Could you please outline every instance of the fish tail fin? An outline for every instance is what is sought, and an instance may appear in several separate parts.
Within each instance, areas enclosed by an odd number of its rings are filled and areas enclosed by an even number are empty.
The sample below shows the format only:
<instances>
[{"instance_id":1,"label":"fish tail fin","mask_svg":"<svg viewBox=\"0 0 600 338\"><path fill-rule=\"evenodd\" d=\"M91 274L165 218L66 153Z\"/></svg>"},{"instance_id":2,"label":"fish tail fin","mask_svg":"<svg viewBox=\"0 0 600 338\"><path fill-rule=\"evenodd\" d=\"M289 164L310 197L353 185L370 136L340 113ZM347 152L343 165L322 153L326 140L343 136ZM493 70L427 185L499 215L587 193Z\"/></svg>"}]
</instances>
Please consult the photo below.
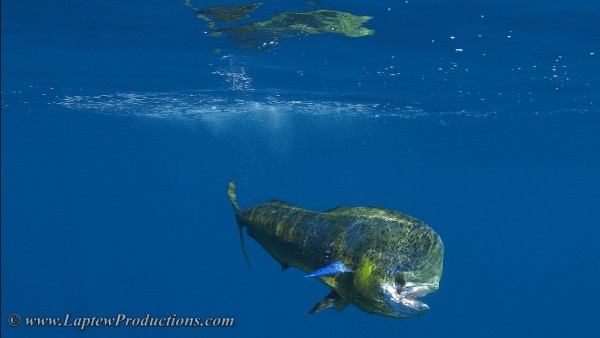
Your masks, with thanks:
<instances>
[{"instance_id":1,"label":"fish tail fin","mask_svg":"<svg viewBox=\"0 0 600 338\"><path fill-rule=\"evenodd\" d=\"M237 201L237 197L235 193L235 191L236 185L234 180L233 180L229 182L228 187L227 193L234 209L236 216L240 213L240 209L238 204Z\"/></svg>"},{"instance_id":2,"label":"fish tail fin","mask_svg":"<svg viewBox=\"0 0 600 338\"><path fill-rule=\"evenodd\" d=\"M245 243L243 239L243 232L242 230L243 226L239 220L241 214L241 210L237 202L237 197L235 193L235 181L229 181L227 192L235 213L238 225L240 237L244 258L248 266L250 265L246 248Z\"/></svg>"}]
</instances>

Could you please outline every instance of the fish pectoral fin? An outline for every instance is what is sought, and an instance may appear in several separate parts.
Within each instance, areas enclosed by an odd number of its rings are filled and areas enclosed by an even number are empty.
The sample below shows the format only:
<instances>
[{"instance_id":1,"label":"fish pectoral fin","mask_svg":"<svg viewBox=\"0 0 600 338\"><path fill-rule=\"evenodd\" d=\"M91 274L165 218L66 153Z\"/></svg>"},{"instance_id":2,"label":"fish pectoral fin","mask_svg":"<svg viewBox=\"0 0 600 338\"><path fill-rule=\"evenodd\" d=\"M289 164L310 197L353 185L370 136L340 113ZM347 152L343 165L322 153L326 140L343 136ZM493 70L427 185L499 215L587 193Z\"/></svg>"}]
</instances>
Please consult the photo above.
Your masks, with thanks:
<instances>
[{"instance_id":1,"label":"fish pectoral fin","mask_svg":"<svg viewBox=\"0 0 600 338\"><path fill-rule=\"evenodd\" d=\"M337 292L332 290L328 295L326 295L324 299L316 304L307 314L313 314L333 306L335 306L337 312L340 312L346 308L349 304L349 302L340 296Z\"/></svg>"},{"instance_id":2,"label":"fish pectoral fin","mask_svg":"<svg viewBox=\"0 0 600 338\"><path fill-rule=\"evenodd\" d=\"M353 270L349 267L345 265L342 261L337 261L327 266L317 270L314 272L310 274L305 276L306 277L314 277L323 276L334 275L338 273L352 272Z\"/></svg>"},{"instance_id":3,"label":"fish pectoral fin","mask_svg":"<svg viewBox=\"0 0 600 338\"><path fill-rule=\"evenodd\" d=\"M335 302L335 308L338 313L342 311L350 305L350 302L344 299L340 298L339 300Z\"/></svg>"}]
</instances>

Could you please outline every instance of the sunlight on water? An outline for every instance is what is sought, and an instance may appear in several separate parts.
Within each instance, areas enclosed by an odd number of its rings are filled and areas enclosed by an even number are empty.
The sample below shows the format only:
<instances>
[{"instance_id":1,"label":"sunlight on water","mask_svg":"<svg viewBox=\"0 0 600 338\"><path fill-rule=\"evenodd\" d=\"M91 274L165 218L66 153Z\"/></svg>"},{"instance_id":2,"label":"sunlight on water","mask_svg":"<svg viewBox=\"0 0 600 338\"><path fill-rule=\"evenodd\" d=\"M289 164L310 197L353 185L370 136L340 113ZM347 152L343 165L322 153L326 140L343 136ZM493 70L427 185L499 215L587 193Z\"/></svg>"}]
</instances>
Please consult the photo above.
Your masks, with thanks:
<instances>
[{"instance_id":1,"label":"sunlight on water","mask_svg":"<svg viewBox=\"0 0 600 338\"><path fill-rule=\"evenodd\" d=\"M258 92L246 92L235 97L226 92L200 91L195 92L135 93L122 93L98 95L68 95L58 104L67 108L94 112L111 115L136 116L152 118L198 120L213 123L226 121L232 119L259 120L269 119L276 120L292 115L355 117L377 118L384 117L393 117L407 119L436 119L442 116L453 115L483 118L495 116L496 112L481 112L451 111L443 113L430 113L413 105L397 106L392 104L370 103L355 103L332 99L298 99L288 94L265 94Z\"/></svg>"}]
</instances>

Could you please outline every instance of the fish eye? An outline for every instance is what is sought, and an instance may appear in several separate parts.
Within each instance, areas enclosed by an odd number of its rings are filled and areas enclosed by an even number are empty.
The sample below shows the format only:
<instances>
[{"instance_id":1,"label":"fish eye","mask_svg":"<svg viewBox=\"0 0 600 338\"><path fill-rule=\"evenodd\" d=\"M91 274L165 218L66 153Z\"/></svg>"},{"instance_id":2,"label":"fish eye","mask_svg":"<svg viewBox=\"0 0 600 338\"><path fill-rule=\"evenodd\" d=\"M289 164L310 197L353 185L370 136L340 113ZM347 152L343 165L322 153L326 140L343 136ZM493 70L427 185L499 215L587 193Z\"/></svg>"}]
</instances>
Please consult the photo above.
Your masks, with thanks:
<instances>
[{"instance_id":1,"label":"fish eye","mask_svg":"<svg viewBox=\"0 0 600 338\"><path fill-rule=\"evenodd\" d=\"M395 278L395 282L396 286L401 287L405 286L406 283L403 277L404 276L398 275Z\"/></svg>"}]
</instances>

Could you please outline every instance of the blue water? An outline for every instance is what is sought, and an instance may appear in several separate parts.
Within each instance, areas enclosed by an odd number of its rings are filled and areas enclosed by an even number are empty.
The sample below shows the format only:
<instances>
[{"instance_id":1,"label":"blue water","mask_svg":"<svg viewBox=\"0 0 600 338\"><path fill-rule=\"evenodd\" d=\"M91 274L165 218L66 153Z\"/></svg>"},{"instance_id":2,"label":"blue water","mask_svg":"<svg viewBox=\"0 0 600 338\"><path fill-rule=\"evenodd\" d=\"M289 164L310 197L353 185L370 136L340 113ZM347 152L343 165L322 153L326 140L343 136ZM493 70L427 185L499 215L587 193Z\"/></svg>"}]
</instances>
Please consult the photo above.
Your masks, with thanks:
<instances>
[{"instance_id":1,"label":"blue water","mask_svg":"<svg viewBox=\"0 0 600 338\"><path fill-rule=\"evenodd\" d=\"M376 31L372 36L353 38L332 34L305 35L276 39L270 49L245 48L232 39L210 36L210 30L183 1L84 2L2 1L2 239L2 297L0 325L2 337L129 337L133 336L216 337L336 337L383 336L406 337L595 337L600 332L598 279L600 275L600 58L600 5L595 1L321 1L314 7L301 2L267 1L248 21L267 20L280 12L325 8L374 17L363 25ZM307 317L306 312L329 291L294 268L281 273L279 265L252 239L246 239L252 268L245 266L233 214L225 193L228 180L235 179L242 208L274 198L317 211L344 205L374 205L402 211L425 221L443 237L446 255L440 290L424 298L431 311L413 319L397 320L366 314L352 306L341 313L329 310ZM9 327L7 319L13 312L23 317L116 316L236 317L234 328L47 328ZM193 1L198 8L243 1Z\"/></svg>"}]
</instances>

